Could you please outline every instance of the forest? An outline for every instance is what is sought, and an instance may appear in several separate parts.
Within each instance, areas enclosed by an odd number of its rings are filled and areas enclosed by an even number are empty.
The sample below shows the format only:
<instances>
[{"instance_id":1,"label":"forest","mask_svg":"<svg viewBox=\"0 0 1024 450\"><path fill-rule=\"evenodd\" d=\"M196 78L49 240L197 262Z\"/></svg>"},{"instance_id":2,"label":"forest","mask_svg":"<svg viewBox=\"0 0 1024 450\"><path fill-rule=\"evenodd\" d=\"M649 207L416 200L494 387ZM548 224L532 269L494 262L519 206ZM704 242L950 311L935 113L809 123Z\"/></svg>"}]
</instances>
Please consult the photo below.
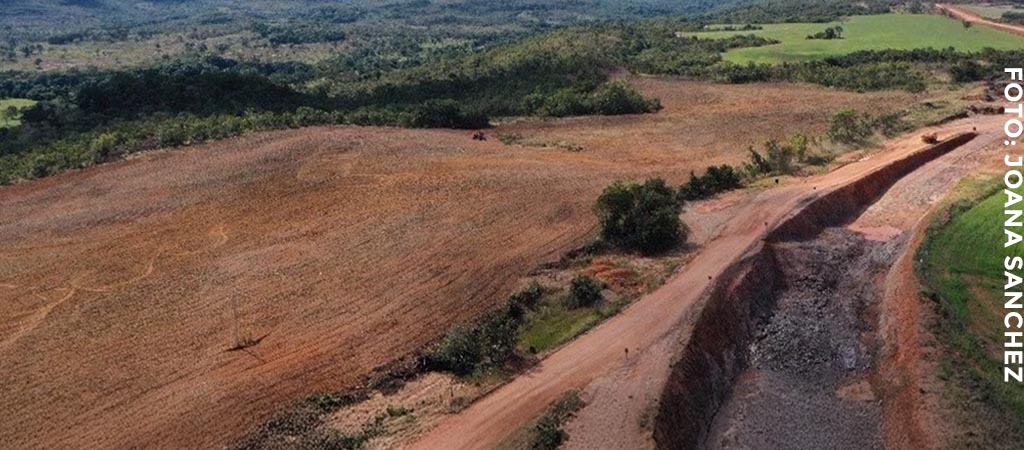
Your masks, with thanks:
<instances>
[{"instance_id":1,"label":"forest","mask_svg":"<svg viewBox=\"0 0 1024 450\"><path fill-rule=\"evenodd\" d=\"M597 1L557 3L522 1L498 4L470 0L446 9L429 2L323 5L306 10L268 7L257 15L243 11L200 13L211 0L162 4L170 16L147 20L114 14L118 26L49 33L23 25L6 45L76 47L92 41L140 41L170 34L183 23L187 40L240 29L252 34L251 51L264 44L294 57L274 60L220 54L212 45L125 67L74 67L62 70L4 70L0 79L0 99L27 99L37 103L20 111L20 125L0 129L0 183L38 177L108 161L139 150L197 143L252 131L326 124L345 124L420 127L485 128L494 117L650 113L661 108L656 99L645 98L625 84L609 83L611 74L621 70L729 83L796 81L855 91L897 89L919 92L940 81L936 74L946 73L955 83L979 80L997 73L1005 61L1020 61L1024 51L959 52L954 50L867 51L799 63L738 65L724 61L721 53L736 48L772 45L775 41L747 33L718 39L679 35L680 31L700 30L712 23L763 23L795 20L827 21L843 15L883 13L904 5L875 1L862 3L792 0L711 5L707 2L638 2L630 13L627 3ZM386 36L383 31L367 32L366 26L426 22L435 26ZM319 59L307 59L301 49L326 43L346 47ZM503 19L527 17L540 12L550 20L502 23ZM105 11L112 7L98 0L82 7ZM474 17L471 27L459 17Z\"/></svg>"}]
</instances>

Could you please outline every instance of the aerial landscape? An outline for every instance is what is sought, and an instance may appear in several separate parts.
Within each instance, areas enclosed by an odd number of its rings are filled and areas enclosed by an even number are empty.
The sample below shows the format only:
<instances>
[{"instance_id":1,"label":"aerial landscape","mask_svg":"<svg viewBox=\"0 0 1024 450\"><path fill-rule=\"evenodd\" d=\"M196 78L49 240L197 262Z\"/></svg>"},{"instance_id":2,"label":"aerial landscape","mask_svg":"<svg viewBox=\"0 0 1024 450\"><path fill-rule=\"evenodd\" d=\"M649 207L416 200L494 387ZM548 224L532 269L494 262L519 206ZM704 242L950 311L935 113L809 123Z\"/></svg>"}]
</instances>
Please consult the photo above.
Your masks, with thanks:
<instances>
[{"instance_id":1,"label":"aerial landscape","mask_svg":"<svg viewBox=\"0 0 1024 450\"><path fill-rule=\"evenodd\" d=\"M1024 440L1024 358L1012 343L1024 324L1014 301L1024 262L1018 206L1024 182L1017 143L1024 60L1024 3L816 0L8 0L0 10L0 418L0 449L499 449L1020 449Z\"/></svg>"}]
</instances>

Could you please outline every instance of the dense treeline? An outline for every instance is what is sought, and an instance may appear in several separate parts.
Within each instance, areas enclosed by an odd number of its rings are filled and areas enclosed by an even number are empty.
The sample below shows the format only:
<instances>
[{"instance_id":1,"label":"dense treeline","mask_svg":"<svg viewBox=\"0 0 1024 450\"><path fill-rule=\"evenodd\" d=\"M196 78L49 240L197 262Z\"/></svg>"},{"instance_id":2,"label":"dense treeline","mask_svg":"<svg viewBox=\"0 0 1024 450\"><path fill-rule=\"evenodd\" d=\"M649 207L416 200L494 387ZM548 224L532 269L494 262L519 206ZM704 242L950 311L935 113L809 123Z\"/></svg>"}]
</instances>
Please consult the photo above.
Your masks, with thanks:
<instances>
[{"instance_id":1,"label":"dense treeline","mask_svg":"<svg viewBox=\"0 0 1024 450\"><path fill-rule=\"evenodd\" d=\"M738 65L722 62L720 52L739 46L765 45L771 42L749 35L716 40L676 37L672 25L631 26L622 24L561 30L466 56L452 56L411 68L388 71L379 77L355 82L333 82L332 68L295 63L247 63L224 58L169 63L157 67L124 71L87 71L34 74L12 73L0 79L0 97L29 98L41 101L23 114L21 127L0 130L1 182L46 175L67 168L94 164L153 145L174 146L234 135L251 130L333 123L427 127L477 128L486 126L488 117L502 115L565 116L587 114L624 114L656 111L660 106L654 99L645 99L627 86L607 81L608 74L621 66L640 73L673 74L736 83L763 81L800 81L853 90L904 89L917 92L924 88L936 70L947 70L956 82L974 81L999 74L1002 67L1024 59L1024 51L957 52L952 49L860 52L804 63L772 65Z\"/></svg>"},{"instance_id":2,"label":"dense treeline","mask_svg":"<svg viewBox=\"0 0 1024 450\"><path fill-rule=\"evenodd\" d=\"M891 11L894 6L902 2L891 0L871 0L860 2L840 0L775 0L771 1L760 1L744 2L733 7L714 12L701 20L711 23L769 23L792 22L818 22L822 23L831 22L845 16L872 14L883 14Z\"/></svg>"},{"instance_id":3,"label":"dense treeline","mask_svg":"<svg viewBox=\"0 0 1024 450\"><path fill-rule=\"evenodd\" d=\"M1006 23L1013 24L1024 24L1024 12L1020 11L1006 11L1001 16L1001 21Z\"/></svg>"},{"instance_id":4,"label":"dense treeline","mask_svg":"<svg viewBox=\"0 0 1024 450\"><path fill-rule=\"evenodd\" d=\"M802 1L743 4L697 20L658 20L564 28L521 39L513 32L491 30L466 40L461 25L477 28L482 23L457 19L426 39L419 29L376 40L366 47L363 19L383 16L428 21L438 18L410 18L411 10L424 7L399 2L375 9L361 5L316 8L248 25L271 41L287 45L346 39L342 26L353 26L362 40L355 53L343 53L314 64L298 62L260 62L215 56L179 58L155 66L125 70L91 70L35 73L9 72L0 77L0 98L28 98L40 102L22 113L22 125L0 130L0 154L4 159L0 181L44 175L68 168L98 163L153 145L181 145L263 129L334 123L423 127L478 128L487 126L489 117L515 115L556 116L645 113L660 109L657 99L646 99L626 85L608 82L609 74L624 68L636 73L665 74L735 83L766 81L799 81L852 90L902 89L921 92L938 72L948 72L956 82L978 80L998 73L1001 67L1021 60L1022 52L958 53L951 49L861 52L811 62L770 65L724 63L721 53L733 48L768 45L775 42L751 34L720 39L679 36L679 29L702 28L701 20L734 18L737 23L788 20L803 14L882 12L891 5L880 1L861 3L836 2L810 5ZM513 12L554 13L553 4L523 0L503 5L466 2L472 8L490 8L491 16ZM237 15L221 12L201 16L212 24L237 23Z\"/></svg>"},{"instance_id":5,"label":"dense treeline","mask_svg":"<svg viewBox=\"0 0 1024 450\"><path fill-rule=\"evenodd\" d=\"M270 25L263 23L256 23L253 28L256 33L274 45L291 44L300 44L320 42L337 42L345 40L347 36L344 30L330 24L323 25L319 24L289 23L281 25Z\"/></svg>"},{"instance_id":6,"label":"dense treeline","mask_svg":"<svg viewBox=\"0 0 1024 450\"><path fill-rule=\"evenodd\" d=\"M718 66L708 73L711 78L724 82L741 83L768 81L799 81L852 90L865 91L892 89L902 89L912 92L922 92L933 77L932 72L941 71L949 73L956 82L976 81L999 75L1002 69L1024 58L1024 51L1004 51L988 49L978 52L960 52L950 48L941 50L931 49L864 51L801 63L783 63L776 65L750 63L746 65L726 64Z\"/></svg>"}]
</instances>

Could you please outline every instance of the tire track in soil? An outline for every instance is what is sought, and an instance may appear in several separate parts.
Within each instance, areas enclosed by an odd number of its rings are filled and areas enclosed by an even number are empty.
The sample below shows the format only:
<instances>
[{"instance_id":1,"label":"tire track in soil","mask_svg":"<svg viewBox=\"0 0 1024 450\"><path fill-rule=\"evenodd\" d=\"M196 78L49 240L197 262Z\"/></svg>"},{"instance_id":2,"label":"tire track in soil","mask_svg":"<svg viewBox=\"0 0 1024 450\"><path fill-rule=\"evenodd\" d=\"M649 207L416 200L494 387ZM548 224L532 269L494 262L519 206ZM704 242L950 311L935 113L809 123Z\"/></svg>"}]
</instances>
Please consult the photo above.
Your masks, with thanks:
<instances>
[{"instance_id":1,"label":"tire track in soil","mask_svg":"<svg viewBox=\"0 0 1024 450\"><path fill-rule=\"evenodd\" d=\"M68 286L63 286L51 289L38 286L29 286L24 289L29 292L33 292L35 296L45 303L42 307L21 320L24 324L0 341L0 352L8 348L24 336L41 326L54 310L71 299L77 292L100 293L108 293L114 290L129 287L149 277L154 273L157 261L168 249L165 247L160 249L150 259L141 273L127 280L99 286L83 286L80 281L91 273L89 272L81 273L75 276L68 282ZM190 256L214 249L226 243L229 239L224 224L212 229L209 234L216 236L216 240L211 244L197 249L173 253L170 255L178 257ZM68 291L64 296L52 301L38 292L49 290ZM18 284L2 283L0 287L11 289L19 289Z\"/></svg>"}]
</instances>

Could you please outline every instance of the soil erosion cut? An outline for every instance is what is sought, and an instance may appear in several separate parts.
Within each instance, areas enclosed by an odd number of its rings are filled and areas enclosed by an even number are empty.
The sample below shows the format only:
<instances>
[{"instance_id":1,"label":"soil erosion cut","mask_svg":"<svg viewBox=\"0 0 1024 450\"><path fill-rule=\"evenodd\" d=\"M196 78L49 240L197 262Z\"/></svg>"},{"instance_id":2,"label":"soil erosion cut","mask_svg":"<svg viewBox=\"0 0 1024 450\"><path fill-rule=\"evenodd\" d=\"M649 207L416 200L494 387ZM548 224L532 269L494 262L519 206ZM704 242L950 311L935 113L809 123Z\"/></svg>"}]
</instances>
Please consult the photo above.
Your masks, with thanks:
<instances>
[{"instance_id":1,"label":"soil erosion cut","mask_svg":"<svg viewBox=\"0 0 1024 450\"><path fill-rule=\"evenodd\" d=\"M888 242L873 242L849 230L832 228L852 221L902 177L975 138L977 133L963 133L888 164L850 183L823 194L811 196L722 275L704 297L690 337L673 365L653 428L658 448L689 449L780 448L864 449L882 448L881 409L867 380L873 373L873 360L879 346L876 335L878 293L872 281L881 278L905 245L906 237Z\"/></svg>"}]
</instances>

